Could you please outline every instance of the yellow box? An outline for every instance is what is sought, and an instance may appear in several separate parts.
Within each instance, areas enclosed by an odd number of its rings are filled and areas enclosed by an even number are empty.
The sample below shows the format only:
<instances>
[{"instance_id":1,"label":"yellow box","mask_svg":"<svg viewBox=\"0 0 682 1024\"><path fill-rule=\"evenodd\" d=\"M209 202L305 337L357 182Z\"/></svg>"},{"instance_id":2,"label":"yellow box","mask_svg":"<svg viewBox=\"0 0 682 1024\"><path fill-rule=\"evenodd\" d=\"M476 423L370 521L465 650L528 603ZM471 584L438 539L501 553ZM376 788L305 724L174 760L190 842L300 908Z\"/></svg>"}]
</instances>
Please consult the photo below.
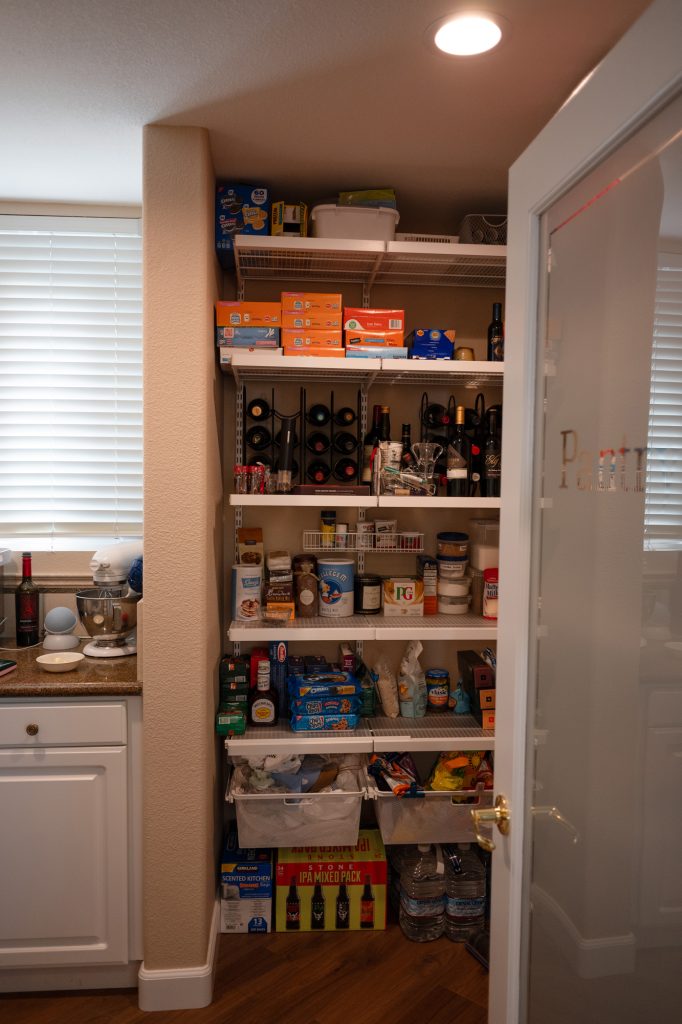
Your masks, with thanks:
<instances>
[{"instance_id":1,"label":"yellow box","mask_svg":"<svg viewBox=\"0 0 682 1024\"><path fill-rule=\"evenodd\" d=\"M295 311L283 310L282 315L282 328L296 331L323 330L340 330L342 326L342 312L335 313L331 311L327 313L306 311Z\"/></svg>"},{"instance_id":2,"label":"yellow box","mask_svg":"<svg viewBox=\"0 0 682 1024\"><path fill-rule=\"evenodd\" d=\"M281 303L283 311L314 313L337 313L342 316L343 305L341 293L295 292L281 292Z\"/></svg>"},{"instance_id":3,"label":"yellow box","mask_svg":"<svg viewBox=\"0 0 682 1024\"><path fill-rule=\"evenodd\" d=\"M298 237L307 237L307 230L308 208L304 202L294 203L286 203L282 201L274 201L271 207L271 232L272 236L283 235Z\"/></svg>"},{"instance_id":4,"label":"yellow box","mask_svg":"<svg viewBox=\"0 0 682 1024\"><path fill-rule=\"evenodd\" d=\"M343 348L343 331L339 330L293 330L284 328L281 332L282 348L294 348L303 349L311 347L320 348Z\"/></svg>"},{"instance_id":5,"label":"yellow box","mask_svg":"<svg viewBox=\"0 0 682 1024\"><path fill-rule=\"evenodd\" d=\"M495 730L495 710L488 711L484 710L482 713L482 728L485 730Z\"/></svg>"},{"instance_id":6,"label":"yellow box","mask_svg":"<svg viewBox=\"0 0 682 1024\"><path fill-rule=\"evenodd\" d=\"M242 326L261 327L281 327L281 304L277 302L218 301L215 305L216 327L238 327Z\"/></svg>"},{"instance_id":7,"label":"yellow box","mask_svg":"<svg viewBox=\"0 0 682 1024\"><path fill-rule=\"evenodd\" d=\"M309 346L304 348L298 347L283 348L283 355L286 357L290 356L295 357L316 357L345 358L346 353L344 348L338 348L318 346Z\"/></svg>"},{"instance_id":8,"label":"yellow box","mask_svg":"<svg viewBox=\"0 0 682 1024\"><path fill-rule=\"evenodd\" d=\"M495 696L496 692L494 688L490 689L481 689L476 691L479 701L479 708L483 710L490 710L495 709Z\"/></svg>"}]
</instances>

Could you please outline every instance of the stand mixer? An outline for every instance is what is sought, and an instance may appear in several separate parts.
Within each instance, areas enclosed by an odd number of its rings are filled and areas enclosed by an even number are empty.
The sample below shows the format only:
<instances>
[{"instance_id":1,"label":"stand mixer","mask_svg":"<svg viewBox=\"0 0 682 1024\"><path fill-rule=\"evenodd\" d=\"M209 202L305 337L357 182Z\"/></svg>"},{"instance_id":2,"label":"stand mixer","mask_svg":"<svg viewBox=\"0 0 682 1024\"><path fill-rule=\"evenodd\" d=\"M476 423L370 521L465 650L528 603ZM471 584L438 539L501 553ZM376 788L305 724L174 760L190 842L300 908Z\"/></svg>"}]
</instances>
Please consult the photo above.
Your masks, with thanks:
<instances>
[{"instance_id":1,"label":"stand mixer","mask_svg":"<svg viewBox=\"0 0 682 1024\"><path fill-rule=\"evenodd\" d=\"M86 656L107 658L131 655L136 653L137 604L142 594L130 589L128 578L132 566L142 555L142 541L135 541L110 545L95 552L89 564L96 586L76 593L77 610L84 628L93 639L82 651Z\"/></svg>"}]
</instances>

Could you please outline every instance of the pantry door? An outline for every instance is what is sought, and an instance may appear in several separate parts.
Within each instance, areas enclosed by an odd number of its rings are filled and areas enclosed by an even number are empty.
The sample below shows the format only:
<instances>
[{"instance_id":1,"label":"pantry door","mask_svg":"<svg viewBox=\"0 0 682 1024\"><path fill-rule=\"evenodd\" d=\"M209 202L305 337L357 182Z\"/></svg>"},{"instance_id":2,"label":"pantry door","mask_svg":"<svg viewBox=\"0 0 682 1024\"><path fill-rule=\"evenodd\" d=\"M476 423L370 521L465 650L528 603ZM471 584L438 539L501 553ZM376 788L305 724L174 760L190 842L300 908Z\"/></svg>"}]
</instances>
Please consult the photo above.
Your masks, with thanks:
<instances>
[{"instance_id":1,"label":"pantry door","mask_svg":"<svg viewBox=\"0 0 682 1024\"><path fill-rule=\"evenodd\" d=\"M490 1024L638 1024L679 1017L682 970L682 436L682 70L679 56L682 4L658 0L541 133L511 170L506 325L500 612L495 790L508 800L510 832L493 831Z\"/></svg>"}]
</instances>

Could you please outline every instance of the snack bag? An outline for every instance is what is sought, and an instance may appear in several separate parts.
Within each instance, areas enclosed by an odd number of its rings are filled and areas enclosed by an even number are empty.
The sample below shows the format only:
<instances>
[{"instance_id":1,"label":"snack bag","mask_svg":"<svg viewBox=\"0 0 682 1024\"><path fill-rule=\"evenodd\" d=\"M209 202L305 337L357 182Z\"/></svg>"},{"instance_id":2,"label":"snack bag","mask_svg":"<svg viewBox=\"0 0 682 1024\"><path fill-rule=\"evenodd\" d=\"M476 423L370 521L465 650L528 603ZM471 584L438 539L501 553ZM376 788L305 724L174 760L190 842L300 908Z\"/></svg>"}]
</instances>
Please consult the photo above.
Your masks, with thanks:
<instances>
[{"instance_id":1,"label":"snack bag","mask_svg":"<svg viewBox=\"0 0 682 1024\"><path fill-rule=\"evenodd\" d=\"M427 782L426 788L436 791L448 791L473 790L479 782L484 784L485 789L493 789L493 776L492 769L484 751L453 751L440 753Z\"/></svg>"},{"instance_id":2,"label":"snack bag","mask_svg":"<svg viewBox=\"0 0 682 1024\"><path fill-rule=\"evenodd\" d=\"M399 704L397 684L393 671L386 657L382 654L375 665L372 673L378 690L384 713L387 717L399 717Z\"/></svg>"},{"instance_id":3,"label":"snack bag","mask_svg":"<svg viewBox=\"0 0 682 1024\"><path fill-rule=\"evenodd\" d=\"M419 662L419 656L424 649L419 640L413 640L408 643L400 665L398 683L398 689L400 704L400 714L405 717L423 717L426 713L427 697L425 677L424 672Z\"/></svg>"}]
</instances>

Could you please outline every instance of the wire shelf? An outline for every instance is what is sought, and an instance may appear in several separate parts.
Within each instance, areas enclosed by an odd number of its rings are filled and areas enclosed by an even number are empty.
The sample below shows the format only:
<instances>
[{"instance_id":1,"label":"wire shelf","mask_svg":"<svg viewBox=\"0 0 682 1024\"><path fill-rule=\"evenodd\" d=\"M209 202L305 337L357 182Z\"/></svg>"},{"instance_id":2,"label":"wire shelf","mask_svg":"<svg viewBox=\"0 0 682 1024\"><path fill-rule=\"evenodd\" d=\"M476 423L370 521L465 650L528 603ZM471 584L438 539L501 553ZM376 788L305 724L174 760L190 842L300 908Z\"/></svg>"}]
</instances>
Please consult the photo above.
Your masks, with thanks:
<instances>
[{"instance_id":1,"label":"wire shelf","mask_svg":"<svg viewBox=\"0 0 682 1024\"><path fill-rule=\"evenodd\" d=\"M353 552L396 554L412 554L424 552L424 533L413 533L408 536L399 532L383 534L366 534L351 532L333 537L320 531L303 531L303 549L308 552L323 552L328 554L335 553ZM344 543L339 543L342 537Z\"/></svg>"}]
</instances>

